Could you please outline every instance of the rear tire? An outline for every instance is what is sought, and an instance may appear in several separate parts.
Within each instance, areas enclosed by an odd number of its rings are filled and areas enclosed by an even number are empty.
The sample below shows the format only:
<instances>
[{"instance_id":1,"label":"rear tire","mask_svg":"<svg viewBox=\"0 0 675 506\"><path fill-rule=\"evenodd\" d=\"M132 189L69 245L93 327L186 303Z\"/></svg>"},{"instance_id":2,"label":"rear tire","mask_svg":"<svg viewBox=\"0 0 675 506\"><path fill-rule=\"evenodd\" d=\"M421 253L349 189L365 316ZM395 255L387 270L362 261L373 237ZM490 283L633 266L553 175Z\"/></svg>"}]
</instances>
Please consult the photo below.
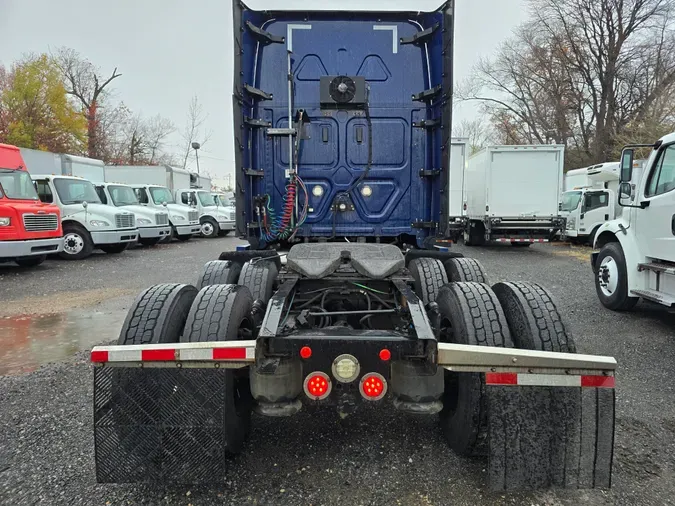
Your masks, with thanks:
<instances>
[{"instance_id":1,"label":"rear tire","mask_svg":"<svg viewBox=\"0 0 675 506\"><path fill-rule=\"evenodd\" d=\"M423 257L412 260L408 265L408 269L414 281L414 286L415 292L425 305L431 302L435 302L440 289L448 282L446 271L442 263L437 259Z\"/></svg>"},{"instance_id":2,"label":"rear tire","mask_svg":"<svg viewBox=\"0 0 675 506\"><path fill-rule=\"evenodd\" d=\"M639 298L629 296L628 292L627 273L625 257L621 245L615 242L611 242L603 246L597 258L595 267L597 271L595 278L596 292L601 302L606 308L616 311L626 311L632 309L637 303Z\"/></svg>"},{"instance_id":3,"label":"rear tire","mask_svg":"<svg viewBox=\"0 0 675 506\"><path fill-rule=\"evenodd\" d=\"M251 338L254 324L251 315L253 300L249 291L246 287L235 285L213 285L204 288L199 292L192 305L181 341L188 342L232 341ZM225 453L232 455L240 452L250 428L250 420L252 404L249 380L246 370L226 370L223 385L225 401L223 407L223 442Z\"/></svg>"},{"instance_id":4,"label":"rear tire","mask_svg":"<svg viewBox=\"0 0 675 506\"><path fill-rule=\"evenodd\" d=\"M118 254L124 252L127 248L130 243L121 243L117 244L111 244L101 245L100 248L103 251L108 254Z\"/></svg>"},{"instance_id":5,"label":"rear tire","mask_svg":"<svg viewBox=\"0 0 675 506\"><path fill-rule=\"evenodd\" d=\"M260 260L255 263L247 262L242 266L238 281L238 285L245 286L248 288L254 300L261 300L266 304L271 298L276 280L278 276L278 272L275 262L268 260Z\"/></svg>"},{"instance_id":6,"label":"rear tire","mask_svg":"<svg viewBox=\"0 0 675 506\"><path fill-rule=\"evenodd\" d=\"M206 263L203 268L202 273L196 285L199 290L207 286L222 284L237 284L241 270L241 264L226 261L214 260Z\"/></svg>"},{"instance_id":7,"label":"rear tire","mask_svg":"<svg viewBox=\"0 0 675 506\"><path fill-rule=\"evenodd\" d=\"M444 263L448 279L451 282L475 282L488 284L488 280L487 275L482 265L477 260L470 258L451 258Z\"/></svg>"},{"instance_id":8,"label":"rear tire","mask_svg":"<svg viewBox=\"0 0 675 506\"><path fill-rule=\"evenodd\" d=\"M191 285L179 284L158 284L150 287L139 295L130 308L121 330L117 345L172 343L178 342L182 333L189 310L197 294L197 289Z\"/></svg>"},{"instance_id":9,"label":"rear tire","mask_svg":"<svg viewBox=\"0 0 675 506\"><path fill-rule=\"evenodd\" d=\"M17 258L14 260L17 265L28 268L31 267L35 267L43 263L47 259L47 255L41 255L37 256L33 256L29 257Z\"/></svg>"},{"instance_id":10,"label":"rear tire","mask_svg":"<svg viewBox=\"0 0 675 506\"><path fill-rule=\"evenodd\" d=\"M552 297L548 291L536 283L522 282L510 282L494 284L493 289L504 311L515 346L520 349L572 353L576 353L576 347L573 339Z\"/></svg>"},{"instance_id":11,"label":"rear tire","mask_svg":"<svg viewBox=\"0 0 675 506\"><path fill-rule=\"evenodd\" d=\"M182 242L186 242L190 240L192 237L192 235L180 235L176 234L175 237L178 240Z\"/></svg>"},{"instance_id":12,"label":"rear tire","mask_svg":"<svg viewBox=\"0 0 675 506\"><path fill-rule=\"evenodd\" d=\"M62 259L71 260L81 260L91 255L94 248L94 244L88 231L78 224L72 223L67 223L63 225L64 241L64 250L58 254Z\"/></svg>"},{"instance_id":13,"label":"rear tire","mask_svg":"<svg viewBox=\"0 0 675 506\"><path fill-rule=\"evenodd\" d=\"M441 341L459 344L514 348L506 318L495 293L488 286L478 283L468 282L466 283L451 283L443 286L439 292L437 300L441 317ZM440 422L446 439L451 448L460 455L469 456L484 455L488 449L487 404L484 374L478 373L457 373L445 371L445 389L443 399L443 409L440 414Z\"/></svg>"},{"instance_id":14,"label":"rear tire","mask_svg":"<svg viewBox=\"0 0 675 506\"><path fill-rule=\"evenodd\" d=\"M181 284L158 284L150 287L140 294L129 309L118 338L117 345L135 345L179 342L191 305L197 294L197 290L193 286ZM170 382L160 383L148 381L145 369L133 368L115 368L112 373L112 413L121 446L132 455L136 455L142 447L136 424L149 423L162 417L166 407L163 402L149 403L148 399L168 399L176 385ZM143 460L145 456L137 454L136 459Z\"/></svg>"}]
</instances>

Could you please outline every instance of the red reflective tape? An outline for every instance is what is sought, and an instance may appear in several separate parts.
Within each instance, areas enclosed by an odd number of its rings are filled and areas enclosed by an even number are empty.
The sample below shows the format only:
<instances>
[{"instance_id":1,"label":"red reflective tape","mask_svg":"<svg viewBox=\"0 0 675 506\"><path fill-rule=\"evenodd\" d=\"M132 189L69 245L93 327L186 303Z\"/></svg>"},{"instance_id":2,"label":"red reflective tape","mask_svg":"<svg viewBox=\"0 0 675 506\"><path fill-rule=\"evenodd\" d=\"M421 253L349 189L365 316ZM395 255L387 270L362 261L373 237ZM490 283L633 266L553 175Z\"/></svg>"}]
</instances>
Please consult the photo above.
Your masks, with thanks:
<instances>
[{"instance_id":1,"label":"red reflective tape","mask_svg":"<svg viewBox=\"0 0 675 506\"><path fill-rule=\"evenodd\" d=\"M141 355L141 361L174 361L176 353L174 349L158 349L154 350L142 350Z\"/></svg>"},{"instance_id":2,"label":"red reflective tape","mask_svg":"<svg viewBox=\"0 0 675 506\"><path fill-rule=\"evenodd\" d=\"M91 362L99 363L102 362L108 362L108 351L92 351L91 354L90 358Z\"/></svg>"},{"instance_id":3,"label":"red reflective tape","mask_svg":"<svg viewBox=\"0 0 675 506\"><path fill-rule=\"evenodd\" d=\"M240 348L213 348L213 360L246 360L246 347Z\"/></svg>"},{"instance_id":4,"label":"red reflective tape","mask_svg":"<svg viewBox=\"0 0 675 506\"><path fill-rule=\"evenodd\" d=\"M597 375L593 376L587 376L585 375L581 377L581 386L584 387L611 388L615 388L615 376L601 376Z\"/></svg>"},{"instance_id":5,"label":"red reflective tape","mask_svg":"<svg viewBox=\"0 0 675 506\"><path fill-rule=\"evenodd\" d=\"M518 385L518 377L517 373L486 373L485 380L486 384L491 385Z\"/></svg>"}]
</instances>

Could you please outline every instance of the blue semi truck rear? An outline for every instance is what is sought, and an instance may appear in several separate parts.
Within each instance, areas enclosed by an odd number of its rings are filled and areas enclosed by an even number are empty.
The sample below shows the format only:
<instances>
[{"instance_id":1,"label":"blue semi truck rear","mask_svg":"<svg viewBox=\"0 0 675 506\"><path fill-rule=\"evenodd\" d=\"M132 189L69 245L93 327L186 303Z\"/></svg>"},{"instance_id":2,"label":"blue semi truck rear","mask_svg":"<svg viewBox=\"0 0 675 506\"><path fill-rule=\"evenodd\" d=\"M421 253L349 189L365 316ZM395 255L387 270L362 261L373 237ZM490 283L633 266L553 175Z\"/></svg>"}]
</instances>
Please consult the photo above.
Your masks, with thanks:
<instances>
[{"instance_id":1,"label":"blue semi truck rear","mask_svg":"<svg viewBox=\"0 0 675 506\"><path fill-rule=\"evenodd\" d=\"M360 405L390 406L404 413L436 417L448 446L459 456L487 458L486 477L495 490L608 487L611 481L614 429L614 376L617 365L613 358L577 354L574 340L550 293L534 282L498 283L491 287L480 263L454 252L423 249L446 232L450 120L452 4L432 13L380 12L253 12L238 2L234 6L238 229L252 243L253 251L227 251L205 265L195 285L172 283L152 286L139 295L129 309L116 345L94 347L94 430L96 477L99 482L198 483L220 481L237 465L227 459L245 450L253 412L265 417L289 417L304 409L336 408L341 417L358 415ZM284 265L271 247L311 239L324 240L326 244L292 244ZM378 240L419 245L404 252L390 244L362 244Z\"/></svg>"},{"instance_id":2,"label":"blue semi truck rear","mask_svg":"<svg viewBox=\"0 0 675 506\"><path fill-rule=\"evenodd\" d=\"M453 2L448 2L435 12L346 12L252 11L242 4L234 5L234 119L236 171L237 228L239 237L249 240L254 249L276 244L316 239L407 243L423 248L446 233L448 217L449 153L451 140L453 61Z\"/></svg>"}]
</instances>

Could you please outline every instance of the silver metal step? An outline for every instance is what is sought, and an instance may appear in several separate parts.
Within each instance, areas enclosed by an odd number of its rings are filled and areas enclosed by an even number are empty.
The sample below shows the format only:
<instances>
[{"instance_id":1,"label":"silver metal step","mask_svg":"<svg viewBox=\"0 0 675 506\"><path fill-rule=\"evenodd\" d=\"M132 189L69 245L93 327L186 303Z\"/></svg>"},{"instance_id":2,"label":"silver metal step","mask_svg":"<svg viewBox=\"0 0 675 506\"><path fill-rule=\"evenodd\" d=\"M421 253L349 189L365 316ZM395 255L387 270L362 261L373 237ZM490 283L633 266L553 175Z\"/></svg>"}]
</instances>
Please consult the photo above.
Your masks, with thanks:
<instances>
[{"instance_id":1,"label":"silver metal step","mask_svg":"<svg viewBox=\"0 0 675 506\"><path fill-rule=\"evenodd\" d=\"M665 293L654 290L631 290L631 296L637 297L641 297L646 300L664 305L670 307L675 306L675 297Z\"/></svg>"},{"instance_id":2,"label":"silver metal step","mask_svg":"<svg viewBox=\"0 0 675 506\"><path fill-rule=\"evenodd\" d=\"M647 263L642 263L638 264L638 271L642 272L646 270L655 272L664 273L671 275L675 275L675 265L668 263L651 262Z\"/></svg>"}]
</instances>

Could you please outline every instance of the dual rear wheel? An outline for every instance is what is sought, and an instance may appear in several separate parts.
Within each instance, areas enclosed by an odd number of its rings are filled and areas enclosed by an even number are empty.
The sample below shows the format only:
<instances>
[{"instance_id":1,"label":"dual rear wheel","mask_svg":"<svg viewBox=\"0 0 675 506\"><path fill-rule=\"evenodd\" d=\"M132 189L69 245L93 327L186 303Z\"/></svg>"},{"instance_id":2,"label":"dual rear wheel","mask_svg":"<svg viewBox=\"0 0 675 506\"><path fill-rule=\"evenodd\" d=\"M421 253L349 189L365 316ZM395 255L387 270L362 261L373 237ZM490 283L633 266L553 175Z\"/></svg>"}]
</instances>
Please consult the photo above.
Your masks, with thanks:
<instances>
[{"instance_id":1,"label":"dual rear wheel","mask_svg":"<svg viewBox=\"0 0 675 506\"><path fill-rule=\"evenodd\" d=\"M485 270L475 259L453 258L443 264L438 260L425 258L412 261L409 266L417 294L425 303L436 302L440 313L440 341L458 344L572 353L576 352L574 341L550 293L538 284L525 282L497 283L490 288ZM464 456L485 455L488 448L488 408L485 380L483 373L459 373L444 371L445 387L440 422L446 439L453 450ZM441 283L446 278L450 283Z\"/></svg>"},{"instance_id":2,"label":"dual rear wheel","mask_svg":"<svg viewBox=\"0 0 675 506\"><path fill-rule=\"evenodd\" d=\"M491 289L484 271L477 261L469 259L450 259L445 265L436 259L420 258L411 262L409 267L418 296L427 302L436 302L440 313L440 341L459 344L574 353L576 349L568 328L550 294L538 284L522 282L496 284ZM273 262L245 263L238 273L236 264L224 260L207 263L198 283L200 291L190 285L174 284L155 285L143 292L135 301L123 325L118 344L145 344L187 342L227 341L249 339L253 336L252 308L255 298L268 302L276 281L277 269ZM465 456L484 455L487 450L487 434L488 407L484 375L480 373L458 373L444 371L445 388L440 423L449 445L458 453ZM225 394L222 416L225 453L232 454L239 452L249 431L252 403L247 370L224 370L223 387Z\"/></svg>"},{"instance_id":3,"label":"dual rear wheel","mask_svg":"<svg viewBox=\"0 0 675 506\"><path fill-rule=\"evenodd\" d=\"M269 262L241 265L228 261L212 261L205 265L196 287L183 284L161 284L150 287L139 295L130 309L120 333L118 344L123 345L192 342L230 341L252 339L254 329L251 317L254 299L260 299L266 303L271 296L277 273L276 264ZM180 376L173 377L173 382L144 382L144 390L133 387L136 374L127 374L122 370L115 378L115 389L118 393L116 416L122 427L126 417L136 417L139 406L144 406L143 412L153 417L172 418L175 413L163 414L161 406L154 404L151 409L145 406L147 397L167 399L182 399L186 402L196 402L200 408L210 408L212 413L220 413L224 452L231 455L239 453L249 432L252 400L247 369L228 369L218 371L218 401L208 398L208 390L198 390L192 382L182 382ZM191 417L190 409L183 409L185 417Z\"/></svg>"}]
</instances>

